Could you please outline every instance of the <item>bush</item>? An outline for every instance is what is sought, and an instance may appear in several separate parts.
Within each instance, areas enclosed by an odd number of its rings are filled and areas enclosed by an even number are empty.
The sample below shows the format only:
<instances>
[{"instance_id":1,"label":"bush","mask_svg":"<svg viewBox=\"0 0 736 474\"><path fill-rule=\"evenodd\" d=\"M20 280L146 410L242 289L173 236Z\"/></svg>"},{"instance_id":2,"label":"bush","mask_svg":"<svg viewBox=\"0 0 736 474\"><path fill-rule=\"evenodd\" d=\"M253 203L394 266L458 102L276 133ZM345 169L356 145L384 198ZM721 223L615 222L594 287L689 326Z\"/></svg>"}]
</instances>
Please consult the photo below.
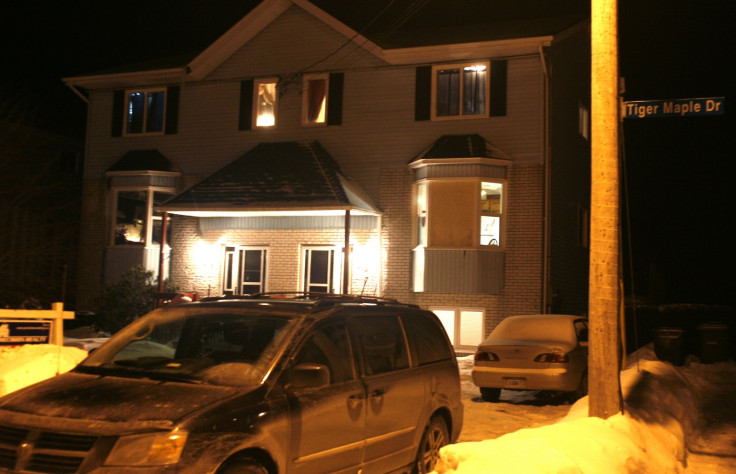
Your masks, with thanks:
<instances>
[{"instance_id":1,"label":"bush","mask_svg":"<svg viewBox=\"0 0 736 474\"><path fill-rule=\"evenodd\" d=\"M96 302L97 312L97 323L100 329L111 333L115 333L134 320L152 310L156 308L156 295L158 291L158 287L153 278L153 272L140 265L125 272L117 283L105 287ZM177 291L166 281L165 286L165 291Z\"/></svg>"}]
</instances>

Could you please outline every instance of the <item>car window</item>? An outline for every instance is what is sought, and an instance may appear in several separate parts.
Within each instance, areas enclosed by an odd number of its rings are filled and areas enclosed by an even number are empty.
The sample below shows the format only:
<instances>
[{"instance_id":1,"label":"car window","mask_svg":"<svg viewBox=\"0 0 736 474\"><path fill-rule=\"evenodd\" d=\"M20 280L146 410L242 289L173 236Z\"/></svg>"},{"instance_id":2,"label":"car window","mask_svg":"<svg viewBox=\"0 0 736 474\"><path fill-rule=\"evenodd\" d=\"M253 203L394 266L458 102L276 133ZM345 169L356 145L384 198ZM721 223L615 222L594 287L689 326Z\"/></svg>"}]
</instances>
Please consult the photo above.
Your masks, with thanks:
<instances>
[{"instance_id":1,"label":"car window","mask_svg":"<svg viewBox=\"0 0 736 474\"><path fill-rule=\"evenodd\" d=\"M512 340L535 341L555 341L573 343L577 343L577 337L573 327L569 319L562 319L551 316L541 316L537 317L511 317L504 320L494 329L489 337L489 340Z\"/></svg>"},{"instance_id":2,"label":"car window","mask_svg":"<svg viewBox=\"0 0 736 474\"><path fill-rule=\"evenodd\" d=\"M444 330L440 323L428 315L412 314L406 314L402 316L404 324L419 365L424 365L439 361L451 359L454 354L447 338Z\"/></svg>"},{"instance_id":3,"label":"car window","mask_svg":"<svg viewBox=\"0 0 736 474\"><path fill-rule=\"evenodd\" d=\"M324 324L316 328L306 341L295 358L294 365L305 363L313 363L327 366L330 372L330 383L342 382L354 379L353 359L346 328L344 322Z\"/></svg>"},{"instance_id":4,"label":"car window","mask_svg":"<svg viewBox=\"0 0 736 474\"><path fill-rule=\"evenodd\" d=\"M354 318L353 328L361 353L365 375L373 375L403 369L409 367L409 361L404 332L397 316L372 316Z\"/></svg>"}]
</instances>

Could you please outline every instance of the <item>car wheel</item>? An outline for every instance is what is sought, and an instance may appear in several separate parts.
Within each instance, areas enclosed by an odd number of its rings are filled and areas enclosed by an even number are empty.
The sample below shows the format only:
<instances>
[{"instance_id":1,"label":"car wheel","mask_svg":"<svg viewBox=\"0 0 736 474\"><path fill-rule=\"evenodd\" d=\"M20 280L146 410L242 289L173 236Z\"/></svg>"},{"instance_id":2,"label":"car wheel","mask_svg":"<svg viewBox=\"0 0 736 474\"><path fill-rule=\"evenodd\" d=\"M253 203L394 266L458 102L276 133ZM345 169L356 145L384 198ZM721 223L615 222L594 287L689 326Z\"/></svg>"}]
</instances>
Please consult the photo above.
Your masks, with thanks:
<instances>
[{"instance_id":1,"label":"car wheel","mask_svg":"<svg viewBox=\"0 0 736 474\"><path fill-rule=\"evenodd\" d=\"M217 470L217 474L270 474L269 470L253 458L244 457L242 458L235 458L226 462Z\"/></svg>"},{"instance_id":2,"label":"car wheel","mask_svg":"<svg viewBox=\"0 0 736 474\"><path fill-rule=\"evenodd\" d=\"M439 416L434 416L430 421L425 430L418 451L416 462L415 474L425 474L433 471L439 459L439 452L441 448L449 443L449 438L447 426L443 418Z\"/></svg>"},{"instance_id":3,"label":"car wheel","mask_svg":"<svg viewBox=\"0 0 736 474\"><path fill-rule=\"evenodd\" d=\"M480 387L481 396L482 400L489 402L497 402L500 397L501 388L496 388Z\"/></svg>"}]
</instances>

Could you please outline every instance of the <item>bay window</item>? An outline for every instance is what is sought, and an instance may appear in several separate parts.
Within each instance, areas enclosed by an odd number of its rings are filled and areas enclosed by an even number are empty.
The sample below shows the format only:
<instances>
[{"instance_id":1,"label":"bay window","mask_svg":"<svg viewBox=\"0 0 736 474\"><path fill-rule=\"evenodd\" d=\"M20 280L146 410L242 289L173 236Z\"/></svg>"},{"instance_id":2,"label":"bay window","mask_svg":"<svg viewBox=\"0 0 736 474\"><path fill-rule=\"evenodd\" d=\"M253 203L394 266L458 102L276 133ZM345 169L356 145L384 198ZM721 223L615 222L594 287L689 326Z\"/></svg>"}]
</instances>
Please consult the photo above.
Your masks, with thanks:
<instances>
[{"instance_id":1,"label":"bay window","mask_svg":"<svg viewBox=\"0 0 736 474\"><path fill-rule=\"evenodd\" d=\"M114 189L113 230L113 245L126 245L137 246L160 245L162 240L163 214L153 209L174 194L167 190L157 190L153 188L145 189ZM171 235L169 229L167 236Z\"/></svg>"}]
</instances>

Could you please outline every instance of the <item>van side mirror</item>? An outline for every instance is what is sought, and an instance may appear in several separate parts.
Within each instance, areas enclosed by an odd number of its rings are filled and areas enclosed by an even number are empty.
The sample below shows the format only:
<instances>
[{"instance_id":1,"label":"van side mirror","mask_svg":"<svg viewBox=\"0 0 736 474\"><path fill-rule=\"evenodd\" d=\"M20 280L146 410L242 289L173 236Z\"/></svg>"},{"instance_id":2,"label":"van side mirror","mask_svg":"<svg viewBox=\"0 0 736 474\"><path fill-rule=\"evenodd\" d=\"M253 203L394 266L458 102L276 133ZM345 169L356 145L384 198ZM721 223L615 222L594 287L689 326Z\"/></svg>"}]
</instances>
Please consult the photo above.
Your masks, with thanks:
<instances>
[{"instance_id":1,"label":"van side mirror","mask_svg":"<svg viewBox=\"0 0 736 474\"><path fill-rule=\"evenodd\" d=\"M322 364L310 363L302 363L295 366L291 371L291 379L290 388L294 389L317 388L328 386L330 382L330 372L328 367Z\"/></svg>"}]
</instances>

